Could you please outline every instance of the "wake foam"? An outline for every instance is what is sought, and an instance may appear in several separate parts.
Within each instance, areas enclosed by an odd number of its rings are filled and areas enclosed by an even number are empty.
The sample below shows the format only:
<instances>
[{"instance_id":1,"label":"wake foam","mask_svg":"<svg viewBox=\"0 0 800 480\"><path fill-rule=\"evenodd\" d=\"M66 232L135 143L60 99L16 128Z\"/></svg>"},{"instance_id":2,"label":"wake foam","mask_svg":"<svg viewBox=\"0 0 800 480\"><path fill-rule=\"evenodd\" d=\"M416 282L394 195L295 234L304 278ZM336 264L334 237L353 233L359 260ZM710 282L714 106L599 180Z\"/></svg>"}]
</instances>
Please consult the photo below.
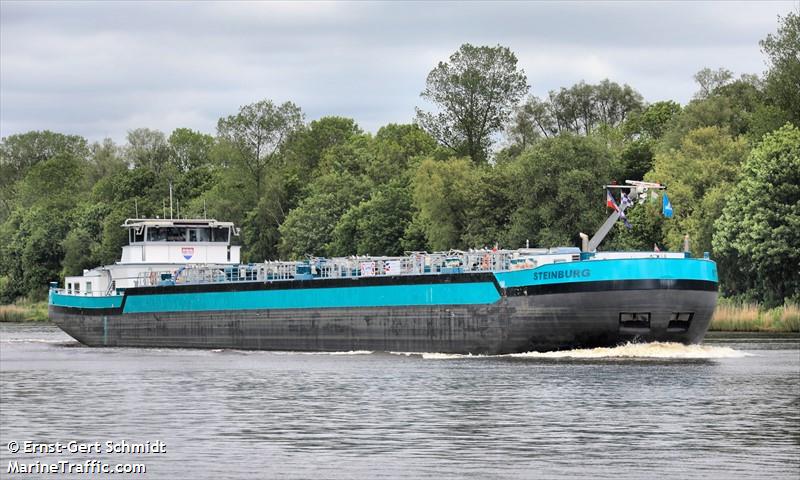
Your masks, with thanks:
<instances>
[{"instance_id":1,"label":"wake foam","mask_svg":"<svg viewBox=\"0 0 800 480\"><path fill-rule=\"evenodd\" d=\"M389 352L396 355L417 356L427 360L440 360L490 358L566 359L709 359L740 358L751 356L749 354L726 347L707 345L685 345L680 343L666 342L654 342L650 343L628 343L614 347L602 347L590 349L577 349L560 351L538 352L532 352L498 355L484 355L433 353Z\"/></svg>"},{"instance_id":2,"label":"wake foam","mask_svg":"<svg viewBox=\"0 0 800 480\"><path fill-rule=\"evenodd\" d=\"M336 356L359 355L369 355L375 352L372 351L365 350L354 350L350 351L331 351L329 352L321 351L271 351L268 353L275 355L331 355Z\"/></svg>"},{"instance_id":3,"label":"wake foam","mask_svg":"<svg viewBox=\"0 0 800 480\"><path fill-rule=\"evenodd\" d=\"M506 355L511 357L522 358L537 358L556 359L560 358L577 359L627 358L674 359L706 359L739 358L749 356L748 354L728 347L705 345L685 345L680 343L666 342L653 342L651 343L628 343L614 347L603 347L591 349L578 349L563 351L539 352L531 352Z\"/></svg>"},{"instance_id":4,"label":"wake foam","mask_svg":"<svg viewBox=\"0 0 800 480\"><path fill-rule=\"evenodd\" d=\"M0 338L0 343L30 343L53 344L60 344L71 343L71 339L67 338L63 339L55 339L29 338Z\"/></svg>"}]
</instances>

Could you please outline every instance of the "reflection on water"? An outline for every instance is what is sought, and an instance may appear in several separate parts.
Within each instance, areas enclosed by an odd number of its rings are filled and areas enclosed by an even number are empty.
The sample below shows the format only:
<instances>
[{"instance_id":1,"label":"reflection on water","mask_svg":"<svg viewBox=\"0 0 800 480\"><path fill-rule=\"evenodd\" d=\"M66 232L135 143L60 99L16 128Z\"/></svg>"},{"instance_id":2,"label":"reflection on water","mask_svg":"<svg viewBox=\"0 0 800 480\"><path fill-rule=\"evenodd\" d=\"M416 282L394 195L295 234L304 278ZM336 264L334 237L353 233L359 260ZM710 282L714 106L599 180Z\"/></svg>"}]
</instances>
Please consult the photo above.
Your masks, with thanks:
<instances>
[{"instance_id":1,"label":"reflection on water","mask_svg":"<svg viewBox=\"0 0 800 480\"><path fill-rule=\"evenodd\" d=\"M59 461L64 456L12 456L5 447L9 441L165 441L167 454L132 458L148 465L147 478L396 478L441 477L518 478L549 477L645 478L673 475L678 478L797 478L800 473L800 341L799 337L713 336L703 345L631 344L615 348L483 357L355 352L333 354L155 349L84 348L50 326L1 325L0 340L0 466L4 470L11 459ZM127 457L102 458L116 462Z\"/></svg>"}]
</instances>

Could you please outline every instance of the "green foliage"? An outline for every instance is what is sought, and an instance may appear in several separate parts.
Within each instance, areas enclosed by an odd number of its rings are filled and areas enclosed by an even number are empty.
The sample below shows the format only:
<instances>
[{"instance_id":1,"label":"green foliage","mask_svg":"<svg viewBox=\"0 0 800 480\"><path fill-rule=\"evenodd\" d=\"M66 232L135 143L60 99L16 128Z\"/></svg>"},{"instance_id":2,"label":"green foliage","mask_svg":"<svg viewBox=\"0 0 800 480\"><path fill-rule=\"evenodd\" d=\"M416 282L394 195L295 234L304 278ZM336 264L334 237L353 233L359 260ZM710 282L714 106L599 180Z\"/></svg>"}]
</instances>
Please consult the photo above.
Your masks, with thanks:
<instances>
[{"instance_id":1,"label":"green foliage","mask_svg":"<svg viewBox=\"0 0 800 480\"><path fill-rule=\"evenodd\" d=\"M476 163L483 163L488 159L489 149L492 143L492 135L502 129L516 105L528 90L527 80L523 70L517 69L517 58L509 48L500 46L492 47L463 44L458 51L451 55L448 62L440 62L428 75L425 89L420 96L440 108L440 112L434 114L417 108L417 122L437 140L454 151L457 155L468 156Z\"/></svg>"},{"instance_id":2,"label":"green foliage","mask_svg":"<svg viewBox=\"0 0 800 480\"><path fill-rule=\"evenodd\" d=\"M466 185L466 208L464 229L461 235L462 243L468 247L477 248L485 246L490 247L497 243L504 243L506 239L506 230L517 203L513 194L515 186L515 176L516 170L511 163L483 166L476 174L476 180Z\"/></svg>"},{"instance_id":3,"label":"green foliage","mask_svg":"<svg viewBox=\"0 0 800 480\"><path fill-rule=\"evenodd\" d=\"M715 225L716 229L713 239L715 251L720 260L720 270L725 294L742 294L764 302L769 306L779 305L785 299L800 296L800 129L789 124L779 130L764 137L763 141L753 149L743 168L742 174Z\"/></svg>"},{"instance_id":4,"label":"green foliage","mask_svg":"<svg viewBox=\"0 0 800 480\"><path fill-rule=\"evenodd\" d=\"M345 171L340 173L333 172L315 179L310 189L311 193L300 202L298 206L289 213L279 229L281 237L279 251L283 257L302 258L308 255L323 256L328 255L334 229L340 218L349 208L367 198L371 187L364 177Z\"/></svg>"},{"instance_id":5,"label":"green foliage","mask_svg":"<svg viewBox=\"0 0 800 480\"><path fill-rule=\"evenodd\" d=\"M654 161L653 140L646 138L639 138L629 142L624 146L620 156L620 161L622 172L619 178L627 180L642 180L647 172L651 170Z\"/></svg>"},{"instance_id":6,"label":"green foliage","mask_svg":"<svg viewBox=\"0 0 800 480\"><path fill-rule=\"evenodd\" d=\"M307 128L298 129L289 140L287 146L287 163L296 164L298 168L309 173L315 169L329 148L346 143L354 137L363 133L354 120L347 118L332 116L327 116L311 122Z\"/></svg>"},{"instance_id":7,"label":"green foliage","mask_svg":"<svg viewBox=\"0 0 800 480\"><path fill-rule=\"evenodd\" d=\"M681 111L679 115L674 115L665 132L661 147L664 150L679 148L683 138L692 130L704 127L715 126L725 130L733 136L745 135L752 140L758 140L764 134L781 126L787 119L785 112L770 104L762 83L757 77L750 75L742 75L739 79L733 80L729 77L724 81L714 82L710 85L701 86L701 94Z\"/></svg>"},{"instance_id":8,"label":"green foliage","mask_svg":"<svg viewBox=\"0 0 800 480\"><path fill-rule=\"evenodd\" d=\"M587 84L582 81L569 88L550 91L547 99L543 100L531 95L524 104L517 109L510 131L512 139L524 147L541 138L552 137L561 133L569 133L579 135L588 135L602 127L618 127L630 117L642 111L644 107L643 97L630 86L618 84L607 79L595 85Z\"/></svg>"},{"instance_id":9,"label":"green foliage","mask_svg":"<svg viewBox=\"0 0 800 480\"><path fill-rule=\"evenodd\" d=\"M166 137L163 132L146 128L138 128L128 132L127 138L128 144L125 148L125 155L129 164L136 168L147 168L158 174L167 167L170 155L170 151Z\"/></svg>"},{"instance_id":10,"label":"green foliage","mask_svg":"<svg viewBox=\"0 0 800 480\"><path fill-rule=\"evenodd\" d=\"M702 99L708 97L717 89L727 84L733 77L733 73L729 70L722 68L715 70L706 67L697 72L694 76L694 78L700 88L698 92L695 94L695 98Z\"/></svg>"},{"instance_id":11,"label":"green foliage","mask_svg":"<svg viewBox=\"0 0 800 480\"><path fill-rule=\"evenodd\" d=\"M373 193L370 199L362 202L348 210L341 218L334 229L329 250L332 255L346 256L354 253L360 255L402 255L403 249L401 240L411 219L412 211L411 199L407 187L394 182Z\"/></svg>"},{"instance_id":12,"label":"green foliage","mask_svg":"<svg viewBox=\"0 0 800 480\"><path fill-rule=\"evenodd\" d=\"M127 170L128 166L126 160L123 158L121 149L115 145L112 140L107 138L100 142L96 142L90 146L90 154L88 160L87 180L89 185L93 185L102 179Z\"/></svg>"},{"instance_id":13,"label":"green foliage","mask_svg":"<svg viewBox=\"0 0 800 480\"><path fill-rule=\"evenodd\" d=\"M3 174L3 179L7 181L16 181L23 177L31 167L39 163L50 159L56 156L60 156L76 158L86 158L88 154L88 145L85 139L79 136L56 133L44 130L46 131L33 131L22 134L18 134L3 138L0 144L0 165L4 167Z\"/></svg>"},{"instance_id":14,"label":"green foliage","mask_svg":"<svg viewBox=\"0 0 800 480\"><path fill-rule=\"evenodd\" d=\"M59 280L64 253L61 239L65 238L71 227L71 218L58 209L45 205L36 205L25 210L24 215L19 210L4 226L2 233L5 239L0 267L9 278L8 290L2 295L6 298L27 295L39 299L44 298L49 282Z\"/></svg>"},{"instance_id":15,"label":"green foliage","mask_svg":"<svg viewBox=\"0 0 800 480\"><path fill-rule=\"evenodd\" d=\"M169 147L170 161L179 172L188 172L206 165L212 160L210 154L214 144L214 137L185 128L178 128L172 132L167 141Z\"/></svg>"},{"instance_id":16,"label":"green foliage","mask_svg":"<svg viewBox=\"0 0 800 480\"><path fill-rule=\"evenodd\" d=\"M627 135L642 139L651 140L657 140L661 138L672 119L681 112L681 106L677 103L673 101L662 101L651 104L641 112L632 112L623 124L623 130Z\"/></svg>"},{"instance_id":17,"label":"green foliage","mask_svg":"<svg viewBox=\"0 0 800 480\"><path fill-rule=\"evenodd\" d=\"M61 209L67 209L74 205L78 196L84 191L86 186L83 181L86 164L85 160L67 156L57 156L38 163L31 168L28 173L17 185L18 192L17 205L22 208L31 207L37 204L46 204L52 208Z\"/></svg>"},{"instance_id":18,"label":"green foliage","mask_svg":"<svg viewBox=\"0 0 800 480\"><path fill-rule=\"evenodd\" d=\"M65 135L48 131L32 131L27 133L12 135L1 140L0 145L0 222L5 221L13 210L16 193L17 182L23 179L30 169L39 163L49 160L57 156L76 160L85 159L89 153L86 140L81 137L72 135Z\"/></svg>"},{"instance_id":19,"label":"green foliage","mask_svg":"<svg viewBox=\"0 0 800 480\"><path fill-rule=\"evenodd\" d=\"M91 257L89 248L92 244L92 237L85 231L78 228L73 228L66 236L61 246L64 252L64 257L61 263L63 269L62 276L76 275L80 275L83 270L97 266Z\"/></svg>"},{"instance_id":20,"label":"green foliage","mask_svg":"<svg viewBox=\"0 0 800 480\"><path fill-rule=\"evenodd\" d=\"M272 176L267 179L265 191L255 208L247 212L243 220L239 223L242 227L242 237L244 249L244 261L260 262L266 259L278 259L278 243L281 237L278 229L286 217L287 211L283 208L287 201L286 194L282 180L279 176Z\"/></svg>"},{"instance_id":21,"label":"green foliage","mask_svg":"<svg viewBox=\"0 0 800 480\"><path fill-rule=\"evenodd\" d=\"M684 234L688 233L692 242L692 249L696 252L712 252L711 236L713 222L720 216L727 195L737 179L739 168L747 153L747 143L742 139L735 139L719 127L706 127L691 131L685 137L679 149L657 154L653 170L646 176L646 180L668 185L668 194L674 207L674 218L664 224L664 241L670 250L680 250L683 240Z\"/></svg>"},{"instance_id":22,"label":"green foliage","mask_svg":"<svg viewBox=\"0 0 800 480\"><path fill-rule=\"evenodd\" d=\"M372 147L372 161L368 162L366 173L377 185L384 184L394 179L409 176L415 161L422 157L432 155L437 149L436 141L417 125L405 124L390 124L379 129L374 139Z\"/></svg>"},{"instance_id":23,"label":"green foliage","mask_svg":"<svg viewBox=\"0 0 800 480\"><path fill-rule=\"evenodd\" d=\"M760 42L762 49L768 56L770 68L766 76L766 88L768 96L775 105L789 115L789 120L800 127L800 14L791 11L784 17L779 19L779 26L776 34L770 34Z\"/></svg>"},{"instance_id":24,"label":"green foliage","mask_svg":"<svg viewBox=\"0 0 800 480\"><path fill-rule=\"evenodd\" d=\"M453 158L446 161L439 161L429 158L422 161L417 170L413 180L413 193L414 203L419 212L419 221L423 228L427 242L434 250L444 250L467 247L461 240L468 220L469 188L480 180L478 172L468 158Z\"/></svg>"},{"instance_id":25,"label":"green foliage","mask_svg":"<svg viewBox=\"0 0 800 480\"><path fill-rule=\"evenodd\" d=\"M613 178L613 160L610 152L606 146L593 138L570 135L562 135L540 142L520 156L514 174L513 194L517 207L511 216L506 239L507 245L512 248L524 245L529 240L531 245L577 245L579 232L592 232L604 221L604 193L601 185Z\"/></svg>"},{"instance_id":26,"label":"green foliage","mask_svg":"<svg viewBox=\"0 0 800 480\"><path fill-rule=\"evenodd\" d=\"M666 250L667 246L663 242L663 232L664 224L667 220L662 216L661 207L661 201L660 196L657 201L648 201L641 205L636 204L625 211L631 227L629 230L622 222L617 222L605 243L603 249L608 250L631 251L650 251L657 247L662 250Z\"/></svg>"},{"instance_id":27,"label":"green foliage","mask_svg":"<svg viewBox=\"0 0 800 480\"><path fill-rule=\"evenodd\" d=\"M290 101L277 106L270 100L263 100L258 102L241 107L238 113L219 120L217 129L220 140L226 142L237 154L234 161L238 161L254 182L256 198L260 198L263 191L262 186L267 167L275 164L277 158L288 139L303 126L303 116L300 108Z\"/></svg>"}]
</instances>

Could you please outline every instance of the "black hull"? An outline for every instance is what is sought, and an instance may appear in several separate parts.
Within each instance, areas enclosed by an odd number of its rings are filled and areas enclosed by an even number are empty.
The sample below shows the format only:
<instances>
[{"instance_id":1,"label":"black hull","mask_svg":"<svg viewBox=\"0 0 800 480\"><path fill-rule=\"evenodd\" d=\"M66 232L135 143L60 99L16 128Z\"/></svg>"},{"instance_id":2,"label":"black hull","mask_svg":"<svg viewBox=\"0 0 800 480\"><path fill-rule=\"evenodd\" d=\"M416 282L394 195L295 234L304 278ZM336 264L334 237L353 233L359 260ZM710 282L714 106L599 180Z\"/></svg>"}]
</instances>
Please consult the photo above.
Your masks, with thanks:
<instances>
[{"instance_id":1,"label":"black hull","mask_svg":"<svg viewBox=\"0 0 800 480\"><path fill-rule=\"evenodd\" d=\"M348 351L352 350L492 354L613 346L630 341L650 341L700 343L707 331L717 300L717 291L702 289L656 289L568 292L518 292L490 305L360 308L290 309L130 314L107 312L90 314L83 310L50 306L50 318L64 331L82 343L90 346L127 347L159 347L310 351ZM691 314L691 319L675 316L682 312Z\"/></svg>"}]
</instances>

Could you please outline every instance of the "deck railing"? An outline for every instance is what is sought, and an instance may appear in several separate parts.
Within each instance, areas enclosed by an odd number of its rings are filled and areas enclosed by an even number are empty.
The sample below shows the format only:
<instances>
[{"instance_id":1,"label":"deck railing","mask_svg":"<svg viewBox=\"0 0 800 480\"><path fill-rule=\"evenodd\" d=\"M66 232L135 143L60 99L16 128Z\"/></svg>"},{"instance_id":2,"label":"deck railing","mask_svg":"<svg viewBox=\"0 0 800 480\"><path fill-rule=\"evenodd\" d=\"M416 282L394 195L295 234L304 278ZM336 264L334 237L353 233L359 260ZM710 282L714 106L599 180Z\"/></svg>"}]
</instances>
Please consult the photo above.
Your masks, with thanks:
<instances>
[{"instance_id":1,"label":"deck railing","mask_svg":"<svg viewBox=\"0 0 800 480\"><path fill-rule=\"evenodd\" d=\"M174 270L151 270L143 271L133 278L115 278L107 292L70 292L63 289L56 290L64 293L85 296L100 296L114 294L114 282L131 281L134 287L168 285L243 282L269 282L320 279L464 273L477 272L496 272L535 268L546 264L578 261L582 259L581 254L577 249L561 248L557 249L483 250L437 252L410 252L404 257L388 257L359 256L335 258L310 258L306 261L266 261L262 263L230 265L207 265L197 264L187 265ZM582 257L587 260L595 260L629 258L683 258L685 254L674 252L611 252L592 254Z\"/></svg>"}]
</instances>

